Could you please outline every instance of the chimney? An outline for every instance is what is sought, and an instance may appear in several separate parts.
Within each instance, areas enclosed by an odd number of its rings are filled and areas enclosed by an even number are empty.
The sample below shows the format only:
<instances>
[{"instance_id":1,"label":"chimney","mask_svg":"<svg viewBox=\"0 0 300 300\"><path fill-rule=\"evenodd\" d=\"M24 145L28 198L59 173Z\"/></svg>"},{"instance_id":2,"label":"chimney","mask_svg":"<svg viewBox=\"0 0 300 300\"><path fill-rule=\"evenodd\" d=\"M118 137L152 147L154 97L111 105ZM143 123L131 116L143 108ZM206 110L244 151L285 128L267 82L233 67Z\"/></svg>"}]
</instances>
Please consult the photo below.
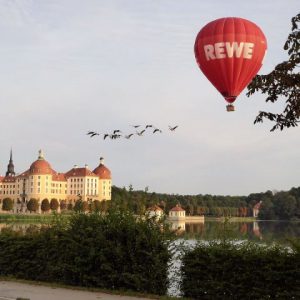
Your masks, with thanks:
<instances>
[{"instance_id":1,"label":"chimney","mask_svg":"<svg viewBox=\"0 0 300 300\"><path fill-rule=\"evenodd\" d=\"M78 168L78 165L75 164L73 168L76 169Z\"/></svg>"},{"instance_id":2,"label":"chimney","mask_svg":"<svg viewBox=\"0 0 300 300\"><path fill-rule=\"evenodd\" d=\"M103 166L104 162L104 158L102 157L100 157L100 164L102 164Z\"/></svg>"},{"instance_id":3,"label":"chimney","mask_svg":"<svg viewBox=\"0 0 300 300\"><path fill-rule=\"evenodd\" d=\"M88 169L89 168L87 164L85 164L85 168Z\"/></svg>"}]
</instances>

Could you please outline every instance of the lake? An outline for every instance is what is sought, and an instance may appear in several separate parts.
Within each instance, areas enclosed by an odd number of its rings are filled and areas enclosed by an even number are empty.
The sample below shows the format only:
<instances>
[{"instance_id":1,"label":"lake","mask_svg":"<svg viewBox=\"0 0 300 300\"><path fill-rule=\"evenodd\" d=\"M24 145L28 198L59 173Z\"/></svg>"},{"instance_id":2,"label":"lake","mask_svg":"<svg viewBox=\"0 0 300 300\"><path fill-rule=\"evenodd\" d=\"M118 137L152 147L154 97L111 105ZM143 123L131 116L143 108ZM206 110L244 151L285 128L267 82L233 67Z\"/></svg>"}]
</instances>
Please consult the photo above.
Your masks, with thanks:
<instances>
[{"instance_id":1,"label":"lake","mask_svg":"<svg viewBox=\"0 0 300 300\"><path fill-rule=\"evenodd\" d=\"M205 222L196 222L190 223L182 221L178 222L172 222L171 225L173 229L178 229L177 234L182 238L192 240L212 240L224 238L224 237L229 238L243 240L249 240L259 242L270 243L274 242L285 243L288 238L300 238L300 222L276 221L256 221L248 222L234 221L225 223L220 221L205 219ZM10 223L12 222L0 223L0 232L8 230L27 232L35 230L42 225L36 223L30 225L30 221L25 223L19 222Z\"/></svg>"}]
</instances>

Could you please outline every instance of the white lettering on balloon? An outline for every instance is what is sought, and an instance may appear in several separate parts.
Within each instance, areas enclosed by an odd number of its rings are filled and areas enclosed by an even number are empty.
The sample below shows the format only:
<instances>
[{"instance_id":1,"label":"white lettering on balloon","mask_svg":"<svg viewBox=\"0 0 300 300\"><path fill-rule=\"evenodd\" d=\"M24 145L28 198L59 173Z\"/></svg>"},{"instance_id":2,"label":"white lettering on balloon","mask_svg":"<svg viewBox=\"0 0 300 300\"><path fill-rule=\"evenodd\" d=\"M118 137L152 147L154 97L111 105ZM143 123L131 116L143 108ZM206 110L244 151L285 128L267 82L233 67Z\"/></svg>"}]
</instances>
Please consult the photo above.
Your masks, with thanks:
<instances>
[{"instance_id":1,"label":"white lettering on balloon","mask_svg":"<svg viewBox=\"0 0 300 300\"><path fill-rule=\"evenodd\" d=\"M204 48L205 56L207 60L222 59L227 57L230 58L234 57L239 58L241 57L247 59L251 59L253 54L254 43L248 43L240 42L242 43L234 42L233 43L227 42L218 42L220 43L210 44L204 45Z\"/></svg>"}]
</instances>

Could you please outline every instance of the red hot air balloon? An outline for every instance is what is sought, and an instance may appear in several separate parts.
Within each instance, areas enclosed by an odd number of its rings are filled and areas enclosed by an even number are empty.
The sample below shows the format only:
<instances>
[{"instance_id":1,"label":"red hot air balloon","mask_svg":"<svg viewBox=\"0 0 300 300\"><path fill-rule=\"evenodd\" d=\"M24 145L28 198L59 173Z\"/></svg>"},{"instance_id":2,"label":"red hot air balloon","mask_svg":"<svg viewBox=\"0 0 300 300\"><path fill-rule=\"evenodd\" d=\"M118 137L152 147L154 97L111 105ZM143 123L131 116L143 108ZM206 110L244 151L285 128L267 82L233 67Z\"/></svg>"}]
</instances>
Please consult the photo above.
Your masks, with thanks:
<instances>
[{"instance_id":1,"label":"red hot air balloon","mask_svg":"<svg viewBox=\"0 0 300 300\"><path fill-rule=\"evenodd\" d=\"M264 57L267 47L267 41L262 31L257 25L250 21L245 19L233 17L228 17L215 20L209 23L201 29L196 38L194 49L197 62L200 68L205 75L222 95L229 104L226 111L234 111L234 107L232 104L236 98L258 72L262 65L262 61Z\"/></svg>"}]
</instances>

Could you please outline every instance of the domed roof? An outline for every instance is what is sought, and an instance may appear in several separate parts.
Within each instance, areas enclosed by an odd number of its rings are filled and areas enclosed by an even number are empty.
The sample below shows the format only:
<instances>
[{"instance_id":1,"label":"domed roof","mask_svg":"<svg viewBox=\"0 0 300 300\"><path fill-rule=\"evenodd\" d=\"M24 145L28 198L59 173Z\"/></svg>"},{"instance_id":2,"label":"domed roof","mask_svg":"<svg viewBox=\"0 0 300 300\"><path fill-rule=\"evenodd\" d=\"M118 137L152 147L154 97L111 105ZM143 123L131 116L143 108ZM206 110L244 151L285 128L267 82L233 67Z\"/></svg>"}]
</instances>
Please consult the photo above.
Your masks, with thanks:
<instances>
[{"instance_id":1,"label":"domed roof","mask_svg":"<svg viewBox=\"0 0 300 300\"><path fill-rule=\"evenodd\" d=\"M99 166L94 169L93 172L95 174L101 179L111 179L111 172L103 163L103 159L101 156L100 161L100 162Z\"/></svg>"},{"instance_id":2,"label":"domed roof","mask_svg":"<svg viewBox=\"0 0 300 300\"><path fill-rule=\"evenodd\" d=\"M185 211L181 206L177 204L177 205L170 210L171 211Z\"/></svg>"},{"instance_id":3,"label":"domed roof","mask_svg":"<svg viewBox=\"0 0 300 300\"><path fill-rule=\"evenodd\" d=\"M49 174L51 175L55 173L55 172L51 167L49 163L44 159L42 151L40 149L38 159L31 164L29 171L29 173L33 175L37 174L41 174L46 175L44 174Z\"/></svg>"}]
</instances>

